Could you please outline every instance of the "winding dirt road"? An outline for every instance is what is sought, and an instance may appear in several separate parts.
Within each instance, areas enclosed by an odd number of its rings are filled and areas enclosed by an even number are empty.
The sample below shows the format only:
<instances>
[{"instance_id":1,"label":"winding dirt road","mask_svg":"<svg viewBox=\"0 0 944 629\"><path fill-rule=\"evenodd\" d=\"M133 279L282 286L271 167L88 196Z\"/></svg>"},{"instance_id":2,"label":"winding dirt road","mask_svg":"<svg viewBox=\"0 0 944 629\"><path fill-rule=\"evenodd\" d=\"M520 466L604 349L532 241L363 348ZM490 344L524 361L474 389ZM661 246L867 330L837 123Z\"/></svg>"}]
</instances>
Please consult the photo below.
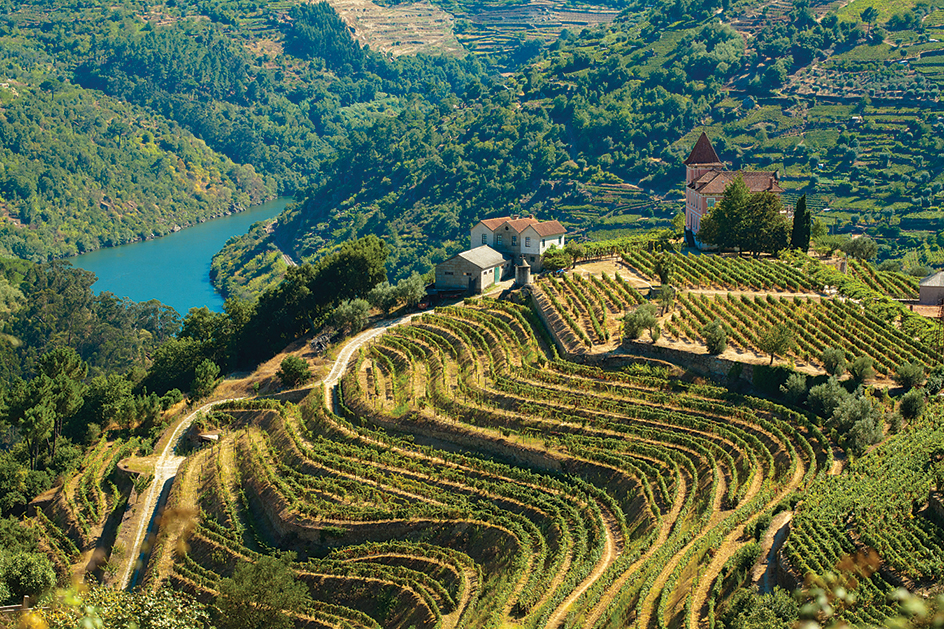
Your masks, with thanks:
<instances>
[{"instance_id":1,"label":"winding dirt road","mask_svg":"<svg viewBox=\"0 0 944 629\"><path fill-rule=\"evenodd\" d=\"M207 411L215 405L240 398L229 398L231 399L213 401L195 410L177 424L155 465L153 479L141 508L142 515L139 520L133 544L122 567L118 583L119 589L126 589L139 561L143 561L141 548L146 536L148 525L156 519L159 498L167 481L172 480L186 457L176 455L175 450L180 438L192 423L199 413ZM137 571L143 569L143 565L137 567Z\"/></svg>"},{"instance_id":2,"label":"winding dirt road","mask_svg":"<svg viewBox=\"0 0 944 629\"><path fill-rule=\"evenodd\" d=\"M150 524L156 520L158 503L167 482L173 480L186 457L176 455L175 450L180 438L190 426L199 413L205 412L218 404L243 398L229 398L210 402L195 410L177 424L155 464L154 477L139 511L143 514L139 519L133 543L120 571L119 588L125 589L136 584L138 578L132 579L144 566L140 565L142 549ZM330 372L323 382L326 393L326 399L330 399L330 390L340 379L354 353L367 342L391 328L407 322L423 313L419 312L388 321L384 321L352 338L342 349Z\"/></svg>"}]
</instances>

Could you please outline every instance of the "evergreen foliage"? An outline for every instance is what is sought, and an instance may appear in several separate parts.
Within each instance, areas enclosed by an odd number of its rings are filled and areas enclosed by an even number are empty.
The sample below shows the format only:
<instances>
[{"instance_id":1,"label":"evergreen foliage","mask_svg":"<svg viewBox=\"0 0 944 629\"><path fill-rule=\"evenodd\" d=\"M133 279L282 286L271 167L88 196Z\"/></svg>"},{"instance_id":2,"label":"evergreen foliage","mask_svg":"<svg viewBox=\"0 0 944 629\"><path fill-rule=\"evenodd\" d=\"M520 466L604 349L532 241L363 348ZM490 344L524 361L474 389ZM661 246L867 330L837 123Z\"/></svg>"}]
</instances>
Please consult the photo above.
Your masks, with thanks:
<instances>
[{"instance_id":1,"label":"evergreen foliage","mask_svg":"<svg viewBox=\"0 0 944 629\"><path fill-rule=\"evenodd\" d=\"M919 361L914 360L909 362L903 362L896 366L893 376L898 385L908 390L921 385L925 380L925 366Z\"/></svg>"},{"instance_id":2,"label":"evergreen foliage","mask_svg":"<svg viewBox=\"0 0 944 629\"><path fill-rule=\"evenodd\" d=\"M791 236L790 247L805 252L809 251L811 237L812 225L812 218L810 209L807 203L807 195L803 194L795 204Z\"/></svg>"},{"instance_id":3,"label":"evergreen foliage","mask_svg":"<svg viewBox=\"0 0 944 629\"><path fill-rule=\"evenodd\" d=\"M758 347L764 352L770 354L771 359L770 363L772 366L775 355L787 353L793 346L795 342L794 332L788 324L784 323L778 323L773 325L760 335L758 342Z\"/></svg>"},{"instance_id":4,"label":"evergreen foliage","mask_svg":"<svg viewBox=\"0 0 944 629\"><path fill-rule=\"evenodd\" d=\"M301 612L310 601L307 586L297 578L285 559L263 554L253 562L241 561L235 567L232 577L223 579L219 585L219 595L215 603L219 610L218 623L221 629L290 629L295 623L285 612Z\"/></svg>"},{"instance_id":5,"label":"evergreen foliage","mask_svg":"<svg viewBox=\"0 0 944 629\"><path fill-rule=\"evenodd\" d=\"M788 226L782 214L782 205L778 196L769 192L751 193L740 174L727 186L721 201L714 206L702 220L698 234L699 240L726 249L734 248L751 253L776 253L787 247Z\"/></svg>"},{"instance_id":6,"label":"evergreen foliage","mask_svg":"<svg viewBox=\"0 0 944 629\"><path fill-rule=\"evenodd\" d=\"M833 376L841 377L845 373L847 365L844 352L838 348L830 347L823 351L821 357L821 361L827 373Z\"/></svg>"},{"instance_id":7,"label":"evergreen foliage","mask_svg":"<svg viewBox=\"0 0 944 629\"><path fill-rule=\"evenodd\" d=\"M284 387L293 388L306 383L311 379L312 375L307 361L298 356L290 355L281 361L280 366L276 373L276 377L278 377Z\"/></svg>"},{"instance_id":8,"label":"evergreen foliage","mask_svg":"<svg viewBox=\"0 0 944 629\"><path fill-rule=\"evenodd\" d=\"M727 347L727 333L719 319L715 319L702 328L701 333L703 337L709 354L717 355L723 353Z\"/></svg>"}]
</instances>

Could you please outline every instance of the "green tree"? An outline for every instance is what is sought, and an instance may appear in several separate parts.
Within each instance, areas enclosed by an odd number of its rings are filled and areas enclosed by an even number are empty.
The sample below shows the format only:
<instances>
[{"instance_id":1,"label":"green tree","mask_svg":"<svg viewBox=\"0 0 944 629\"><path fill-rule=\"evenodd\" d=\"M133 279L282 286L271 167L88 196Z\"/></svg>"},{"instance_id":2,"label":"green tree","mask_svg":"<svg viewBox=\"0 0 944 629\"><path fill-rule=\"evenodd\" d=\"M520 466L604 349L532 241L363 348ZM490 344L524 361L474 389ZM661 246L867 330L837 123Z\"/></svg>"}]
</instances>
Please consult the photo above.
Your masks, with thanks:
<instances>
[{"instance_id":1,"label":"green tree","mask_svg":"<svg viewBox=\"0 0 944 629\"><path fill-rule=\"evenodd\" d=\"M877 243L871 238L867 236L861 236L847 241L840 247L842 251L851 256L860 260L871 260L877 255L878 249Z\"/></svg>"},{"instance_id":2,"label":"green tree","mask_svg":"<svg viewBox=\"0 0 944 629\"><path fill-rule=\"evenodd\" d=\"M778 323L767 329L760 337L757 344L762 351L771 355L770 363L772 366L775 355L787 353L794 345L794 333L788 324L784 323Z\"/></svg>"},{"instance_id":3,"label":"green tree","mask_svg":"<svg viewBox=\"0 0 944 629\"><path fill-rule=\"evenodd\" d=\"M835 428L840 435L844 447L856 455L861 455L868 446L880 441L883 434L884 419L880 405L870 398L863 395L848 395L842 399L833 412L829 425Z\"/></svg>"},{"instance_id":4,"label":"green tree","mask_svg":"<svg viewBox=\"0 0 944 629\"><path fill-rule=\"evenodd\" d=\"M555 245L551 245L542 255L542 265L545 270L552 272L570 267L573 263L573 259L567 251L559 248Z\"/></svg>"},{"instance_id":5,"label":"green tree","mask_svg":"<svg viewBox=\"0 0 944 629\"><path fill-rule=\"evenodd\" d=\"M789 233L789 226L784 216L782 203L779 196L770 192L764 191L751 195L746 211L746 225L741 248L751 253L776 253L788 247Z\"/></svg>"},{"instance_id":6,"label":"green tree","mask_svg":"<svg viewBox=\"0 0 944 629\"><path fill-rule=\"evenodd\" d=\"M807 395L807 380L806 376L800 373L792 373L780 388L781 393L788 402L792 404L800 404Z\"/></svg>"},{"instance_id":7,"label":"green tree","mask_svg":"<svg viewBox=\"0 0 944 629\"><path fill-rule=\"evenodd\" d=\"M581 244L574 240L569 240L566 244L564 249L569 255L571 259L571 265L575 264L585 257L586 253L586 248Z\"/></svg>"},{"instance_id":8,"label":"green tree","mask_svg":"<svg viewBox=\"0 0 944 629\"><path fill-rule=\"evenodd\" d=\"M775 253L785 248L788 243L789 228L782 212L782 204L778 196L766 191L752 194L740 174L726 188L721 201L716 204L703 219L697 237L704 242L726 249L736 248L750 253Z\"/></svg>"},{"instance_id":9,"label":"green tree","mask_svg":"<svg viewBox=\"0 0 944 629\"><path fill-rule=\"evenodd\" d=\"M920 389L914 388L909 391L902 396L899 406L899 411L905 419L913 420L921 416L924 412L926 404L926 400L924 392Z\"/></svg>"},{"instance_id":10,"label":"green tree","mask_svg":"<svg viewBox=\"0 0 944 629\"><path fill-rule=\"evenodd\" d=\"M860 384L875 376L875 370L873 366L874 362L870 357L864 356L860 356L855 358L849 367L849 371L854 381Z\"/></svg>"},{"instance_id":11,"label":"green tree","mask_svg":"<svg viewBox=\"0 0 944 629\"><path fill-rule=\"evenodd\" d=\"M654 269L656 274L660 279L660 283L664 286L670 284L676 267L676 260L673 254L662 252L656 255L655 260Z\"/></svg>"},{"instance_id":12,"label":"green tree","mask_svg":"<svg viewBox=\"0 0 944 629\"><path fill-rule=\"evenodd\" d=\"M795 207L792 227L790 247L805 252L809 251L812 229L812 216L807 204L807 200L806 193L800 197Z\"/></svg>"},{"instance_id":13,"label":"green tree","mask_svg":"<svg viewBox=\"0 0 944 629\"><path fill-rule=\"evenodd\" d=\"M672 307L676 297L676 289L670 285L664 284L660 287L658 299L664 315Z\"/></svg>"},{"instance_id":14,"label":"green tree","mask_svg":"<svg viewBox=\"0 0 944 629\"><path fill-rule=\"evenodd\" d=\"M5 602L21 602L24 596L30 596L31 600L35 600L48 591L56 584L56 575L52 564L48 557L41 553L23 552L8 553L0 550L0 583L4 583L11 599Z\"/></svg>"},{"instance_id":15,"label":"green tree","mask_svg":"<svg viewBox=\"0 0 944 629\"><path fill-rule=\"evenodd\" d=\"M49 405L43 403L26 409L17 425L18 431L26 447L29 458L30 469L36 469L37 459L44 444L46 444L52 435L56 416L54 408Z\"/></svg>"},{"instance_id":16,"label":"green tree","mask_svg":"<svg viewBox=\"0 0 944 629\"><path fill-rule=\"evenodd\" d=\"M281 361L280 366L276 374L284 387L294 388L309 381L312 375L307 361L300 357L294 355L290 355Z\"/></svg>"},{"instance_id":17,"label":"green tree","mask_svg":"<svg viewBox=\"0 0 944 629\"><path fill-rule=\"evenodd\" d=\"M367 294L367 300L372 306L381 310L385 317L394 308L398 300L398 293L395 286L386 281L383 281L372 288Z\"/></svg>"},{"instance_id":18,"label":"green tree","mask_svg":"<svg viewBox=\"0 0 944 629\"><path fill-rule=\"evenodd\" d=\"M893 376L898 385L908 390L921 385L925 379L925 366L920 362L916 360L909 362L903 362L896 366Z\"/></svg>"},{"instance_id":19,"label":"green tree","mask_svg":"<svg viewBox=\"0 0 944 629\"><path fill-rule=\"evenodd\" d=\"M641 304L632 312L625 315L623 319L625 336L634 340L639 338L644 330L649 329L651 332L658 324L658 320L656 316L657 307L652 304Z\"/></svg>"},{"instance_id":20,"label":"green tree","mask_svg":"<svg viewBox=\"0 0 944 629\"><path fill-rule=\"evenodd\" d=\"M701 332L709 354L716 355L723 353L727 347L727 333L720 319L716 319L704 325L700 332Z\"/></svg>"},{"instance_id":21,"label":"green tree","mask_svg":"<svg viewBox=\"0 0 944 629\"><path fill-rule=\"evenodd\" d=\"M363 329L367 324L369 320L369 313L370 305L365 299L354 299L341 302L335 309L332 314L332 320L335 325L351 333L356 333Z\"/></svg>"},{"instance_id":22,"label":"green tree","mask_svg":"<svg viewBox=\"0 0 944 629\"><path fill-rule=\"evenodd\" d=\"M822 353L821 358L824 368L829 375L840 377L845 373L847 364L845 357L845 353L840 349L832 347L828 347Z\"/></svg>"},{"instance_id":23,"label":"green tree","mask_svg":"<svg viewBox=\"0 0 944 629\"><path fill-rule=\"evenodd\" d=\"M845 398L849 396L849 392L839 384L838 379L834 377L830 377L825 383L811 387L809 391L807 401L812 411L822 418L828 418L832 416L835 410Z\"/></svg>"},{"instance_id":24,"label":"green tree","mask_svg":"<svg viewBox=\"0 0 944 629\"><path fill-rule=\"evenodd\" d=\"M397 297L411 309L416 307L426 296L426 283L423 277L418 272L413 272L410 276L399 281L396 286Z\"/></svg>"},{"instance_id":25,"label":"green tree","mask_svg":"<svg viewBox=\"0 0 944 629\"><path fill-rule=\"evenodd\" d=\"M39 360L37 366L40 378L46 378L50 381L49 388L50 401L55 413L52 436L51 456L55 456L57 443L62 432L65 421L83 406L83 395L86 388L83 381L88 373L88 363L83 360L72 347L59 347L43 355Z\"/></svg>"},{"instance_id":26,"label":"green tree","mask_svg":"<svg viewBox=\"0 0 944 629\"><path fill-rule=\"evenodd\" d=\"M871 28L877 19L879 15L878 9L874 6L868 6L861 14L862 19L868 26L867 36L871 32Z\"/></svg>"},{"instance_id":27,"label":"green tree","mask_svg":"<svg viewBox=\"0 0 944 629\"><path fill-rule=\"evenodd\" d=\"M220 373L220 367L210 359L205 359L195 368L195 375L190 390L194 399L202 399L210 395L213 391L215 387L217 379Z\"/></svg>"},{"instance_id":28,"label":"green tree","mask_svg":"<svg viewBox=\"0 0 944 629\"><path fill-rule=\"evenodd\" d=\"M723 249L731 249L740 246L746 237L746 226L744 220L744 214L751 195L750 190L740 174L725 189L722 199L711 208L706 216L702 219L697 236L701 241L718 246Z\"/></svg>"},{"instance_id":29,"label":"green tree","mask_svg":"<svg viewBox=\"0 0 944 629\"><path fill-rule=\"evenodd\" d=\"M295 626L293 620L285 612L295 612L303 610L310 602L307 586L297 579L289 564L281 558L263 555L253 563L242 561L236 565L232 577L221 580L216 604L220 611L218 623L221 629L290 629Z\"/></svg>"}]
</instances>

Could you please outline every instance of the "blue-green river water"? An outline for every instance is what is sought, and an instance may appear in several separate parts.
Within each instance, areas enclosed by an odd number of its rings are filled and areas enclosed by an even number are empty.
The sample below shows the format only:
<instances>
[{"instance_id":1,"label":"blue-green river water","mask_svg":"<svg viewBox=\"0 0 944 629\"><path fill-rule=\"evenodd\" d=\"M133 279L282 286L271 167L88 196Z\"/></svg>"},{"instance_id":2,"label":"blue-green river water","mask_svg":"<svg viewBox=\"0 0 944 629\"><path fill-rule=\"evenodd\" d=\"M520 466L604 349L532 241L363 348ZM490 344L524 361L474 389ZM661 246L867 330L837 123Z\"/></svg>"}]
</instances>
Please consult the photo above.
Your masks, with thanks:
<instances>
[{"instance_id":1,"label":"blue-green river water","mask_svg":"<svg viewBox=\"0 0 944 629\"><path fill-rule=\"evenodd\" d=\"M135 301L158 300L185 315L190 308L206 306L215 311L222 311L224 301L211 285L209 277L212 256L218 252L229 238L246 233L253 223L275 217L293 200L289 197L281 197L272 201L249 208L243 212L211 220L157 239L102 249L68 259L75 266L93 272L99 278L92 288L96 293L108 291L120 297L128 297Z\"/></svg>"}]
</instances>

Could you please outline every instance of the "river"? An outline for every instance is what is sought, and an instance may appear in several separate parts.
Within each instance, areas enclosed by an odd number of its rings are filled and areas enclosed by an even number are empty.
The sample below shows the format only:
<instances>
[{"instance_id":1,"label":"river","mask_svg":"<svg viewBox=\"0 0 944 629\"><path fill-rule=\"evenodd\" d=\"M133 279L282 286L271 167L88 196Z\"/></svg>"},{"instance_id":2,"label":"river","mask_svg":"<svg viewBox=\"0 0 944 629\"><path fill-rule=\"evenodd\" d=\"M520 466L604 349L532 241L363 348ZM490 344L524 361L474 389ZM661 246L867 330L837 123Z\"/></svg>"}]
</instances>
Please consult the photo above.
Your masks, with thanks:
<instances>
[{"instance_id":1,"label":"river","mask_svg":"<svg viewBox=\"0 0 944 629\"><path fill-rule=\"evenodd\" d=\"M68 259L75 266L93 272L99 278L92 288L97 292L109 291L120 297L128 297L135 301L158 300L185 315L190 308L205 306L215 311L222 311L224 300L211 285L209 275L212 257L220 250L229 238L246 233L253 223L276 217L293 199L289 197L281 197L272 201L249 208L243 212L210 220L160 238L98 250Z\"/></svg>"}]
</instances>

